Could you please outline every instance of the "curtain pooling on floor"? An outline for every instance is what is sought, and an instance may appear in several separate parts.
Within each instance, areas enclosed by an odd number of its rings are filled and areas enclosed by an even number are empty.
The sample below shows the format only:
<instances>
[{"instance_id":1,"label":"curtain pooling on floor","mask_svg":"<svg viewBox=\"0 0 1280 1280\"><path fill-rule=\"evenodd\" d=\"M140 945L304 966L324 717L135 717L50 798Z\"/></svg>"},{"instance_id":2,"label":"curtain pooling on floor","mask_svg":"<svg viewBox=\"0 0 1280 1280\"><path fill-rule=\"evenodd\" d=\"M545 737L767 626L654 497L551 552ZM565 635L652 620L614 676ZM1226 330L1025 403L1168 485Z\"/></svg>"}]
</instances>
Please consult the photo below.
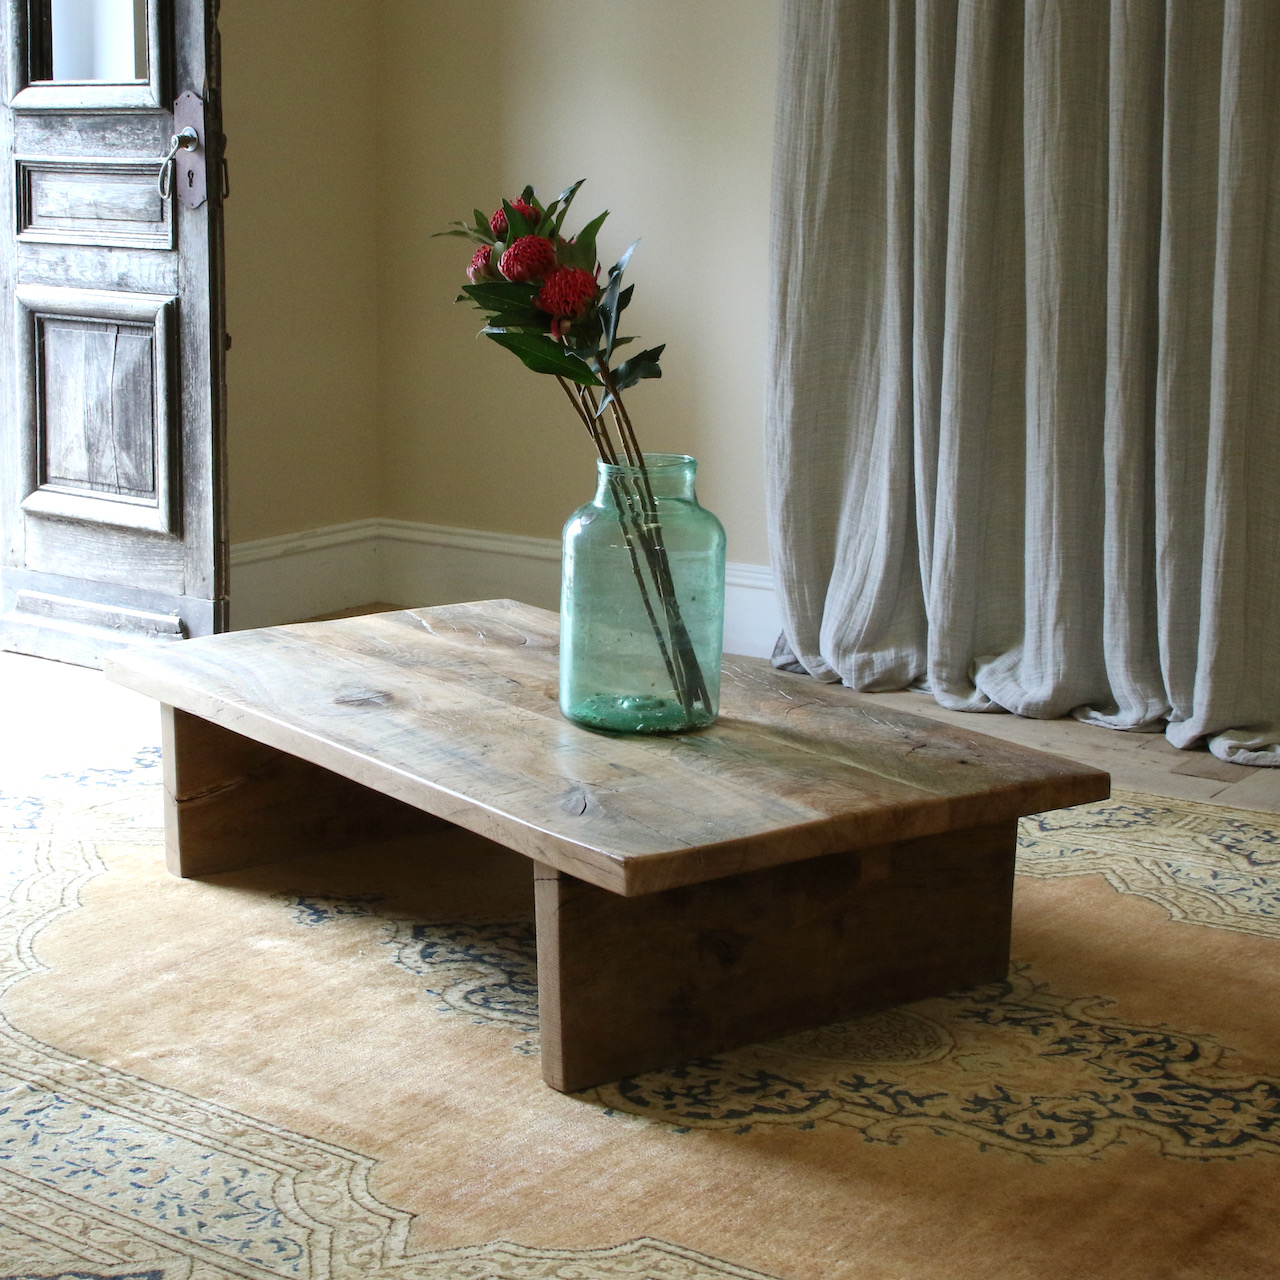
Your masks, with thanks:
<instances>
[{"instance_id":1,"label":"curtain pooling on floor","mask_svg":"<svg viewBox=\"0 0 1280 1280\"><path fill-rule=\"evenodd\" d=\"M1208 737L1215 754L1244 763L1280 765L1280 67L1280 8L1263 0L1207 5L1184 0L785 0L773 201L773 343L769 409L770 513L789 660L818 677L869 690L924 686L947 708L1080 718L1122 729L1162 731L1179 747Z\"/></svg>"}]
</instances>

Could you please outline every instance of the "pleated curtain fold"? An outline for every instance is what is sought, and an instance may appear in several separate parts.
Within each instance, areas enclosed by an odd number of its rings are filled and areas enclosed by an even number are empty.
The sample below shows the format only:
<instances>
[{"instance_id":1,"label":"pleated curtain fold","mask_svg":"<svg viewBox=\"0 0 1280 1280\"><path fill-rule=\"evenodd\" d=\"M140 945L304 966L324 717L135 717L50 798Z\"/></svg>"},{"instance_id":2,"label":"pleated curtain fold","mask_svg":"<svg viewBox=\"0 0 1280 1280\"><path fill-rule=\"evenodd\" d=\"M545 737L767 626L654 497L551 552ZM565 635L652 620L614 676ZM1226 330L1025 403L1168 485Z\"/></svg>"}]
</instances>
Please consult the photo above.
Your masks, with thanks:
<instances>
[{"instance_id":1,"label":"pleated curtain fold","mask_svg":"<svg viewBox=\"0 0 1280 1280\"><path fill-rule=\"evenodd\" d=\"M768 422L771 532L786 631L777 661L867 691L923 686L946 708L1079 718L1120 729L1163 731L1179 747L1207 738L1219 757L1280 766L1280 4L1266 0L784 0L772 229L773 321Z\"/></svg>"}]
</instances>

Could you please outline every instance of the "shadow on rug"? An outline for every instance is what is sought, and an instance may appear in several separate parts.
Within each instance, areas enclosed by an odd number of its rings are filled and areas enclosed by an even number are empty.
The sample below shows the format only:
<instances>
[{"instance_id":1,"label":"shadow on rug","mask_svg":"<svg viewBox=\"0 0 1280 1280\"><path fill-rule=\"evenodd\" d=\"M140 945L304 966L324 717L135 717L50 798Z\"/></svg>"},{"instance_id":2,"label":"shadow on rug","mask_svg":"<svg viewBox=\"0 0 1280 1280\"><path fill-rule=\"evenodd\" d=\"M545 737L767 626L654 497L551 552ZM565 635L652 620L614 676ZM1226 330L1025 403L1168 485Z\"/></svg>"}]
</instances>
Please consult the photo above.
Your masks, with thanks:
<instances>
[{"instance_id":1,"label":"shadow on rug","mask_svg":"<svg viewBox=\"0 0 1280 1280\"><path fill-rule=\"evenodd\" d=\"M38 793L0 797L0 983L0 1277L219 1280L223 1277L376 1278L846 1277L864 1279L1271 1277L1280 1239L1270 1211L1280 1187L1280 1056L1274 1019L1280 916L1280 836L1258 815L1130 796L1023 821L1014 969L1007 981L632 1078L571 1097L545 1089L537 1072L537 999L528 864L473 836L443 833L432 849L385 846L186 882L163 873L156 753L145 752L134 767L49 779Z\"/></svg>"}]
</instances>

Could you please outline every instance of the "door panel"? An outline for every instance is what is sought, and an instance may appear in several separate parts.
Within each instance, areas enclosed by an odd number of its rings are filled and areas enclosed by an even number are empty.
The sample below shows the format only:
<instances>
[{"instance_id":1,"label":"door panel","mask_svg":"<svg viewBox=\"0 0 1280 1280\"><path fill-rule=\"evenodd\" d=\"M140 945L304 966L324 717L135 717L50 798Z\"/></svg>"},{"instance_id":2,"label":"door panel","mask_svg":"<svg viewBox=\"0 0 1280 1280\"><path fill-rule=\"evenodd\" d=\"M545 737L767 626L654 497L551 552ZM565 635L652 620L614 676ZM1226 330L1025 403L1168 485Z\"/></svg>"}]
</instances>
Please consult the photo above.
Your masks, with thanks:
<instances>
[{"instance_id":1,"label":"door panel","mask_svg":"<svg viewBox=\"0 0 1280 1280\"><path fill-rule=\"evenodd\" d=\"M151 161L98 161L47 157L18 157L16 161L18 241L165 249L175 248L171 202L161 200L156 185L156 167Z\"/></svg>"},{"instance_id":2,"label":"door panel","mask_svg":"<svg viewBox=\"0 0 1280 1280\"><path fill-rule=\"evenodd\" d=\"M16 261L19 279L44 284L89 289L102 288L106 283L113 289L175 296L181 282L173 264L162 255L126 250L105 251L87 246L73 250L65 246L39 243L18 243Z\"/></svg>"},{"instance_id":3,"label":"door panel","mask_svg":"<svg viewBox=\"0 0 1280 1280\"><path fill-rule=\"evenodd\" d=\"M220 114L215 0L0 0L7 8L10 60L1 125L6 155L0 169L0 197L10 206L9 232L0 237L0 392L13 410L0 419L0 647L94 665L110 648L209 633L226 627L222 262ZM213 176L206 199L195 208L156 189L160 165L173 133L175 87L204 97L199 157ZM82 81L54 81L58 66L78 69Z\"/></svg>"},{"instance_id":4,"label":"door panel","mask_svg":"<svg viewBox=\"0 0 1280 1280\"><path fill-rule=\"evenodd\" d=\"M152 388L156 367L153 335L149 329L62 317L42 317L37 320L37 381L41 410L37 427L43 448L39 463L39 487L23 503L24 509L73 515L76 501L94 504L95 511L84 509L83 519L169 529L168 510L157 510L156 429ZM96 514L99 495L113 499L105 514ZM140 503L150 510L138 513L135 505Z\"/></svg>"},{"instance_id":5,"label":"door panel","mask_svg":"<svg viewBox=\"0 0 1280 1280\"><path fill-rule=\"evenodd\" d=\"M84 522L180 535L180 517L172 498L171 460L179 453L172 435L174 389L169 355L176 298L159 295L20 285L16 291L19 308L18 374L17 414L19 430L36 444L27 454L35 466L27 474L22 511ZM64 572L76 573L77 565L64 565Z\"/></svg>"},{"instance_id":6,"label":"door panel","mask_svg":"<svg viewBox=\"0 0 1280 1280\"><path fill-rule=\"evenodd\" d=\"M57 575L61 579L59 593L68 594L74 581L83 580L77 573L67 573L68 566L78 569L90 556L100 565L91 584L99 590L85 592L88 599L117 601L127 606L134 603L130 592L162 593L170 598L179 593L183 580L183 559L165 539L141 538L126 530L92 526L77 520L33 519L29 521L30 536L27 543L27 571L18 582L27 586L29 576ZM185 632L201 634L185 624L185 614L174 611Z\"/></svg>"}]
</instances>

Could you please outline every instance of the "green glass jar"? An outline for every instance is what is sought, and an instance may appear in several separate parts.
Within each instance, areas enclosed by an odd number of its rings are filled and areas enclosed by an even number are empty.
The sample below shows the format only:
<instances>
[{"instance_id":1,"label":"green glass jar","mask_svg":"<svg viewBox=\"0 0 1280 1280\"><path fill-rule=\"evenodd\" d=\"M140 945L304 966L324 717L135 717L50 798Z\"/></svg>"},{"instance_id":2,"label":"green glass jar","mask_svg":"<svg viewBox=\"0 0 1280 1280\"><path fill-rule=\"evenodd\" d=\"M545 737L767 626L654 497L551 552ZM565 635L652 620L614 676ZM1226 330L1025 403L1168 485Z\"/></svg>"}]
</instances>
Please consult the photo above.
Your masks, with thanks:
<instances>
[{"instance_id":1,"label":"green glass jar","mask_svg":"<svg viewBox=\"0 0 1280 1280\"><path fill-rule=\"evenodd\" d=\"M723 628L725 540L720 520L699 505L694 488L696 460L685 455L645 454L645 468L598 463L598 486L594 499L574 513L564 528L561 600L560 707L566 718L591 728L633 733L672 733L711 725L718 712Z\"/></svg>"}]
</instances>

